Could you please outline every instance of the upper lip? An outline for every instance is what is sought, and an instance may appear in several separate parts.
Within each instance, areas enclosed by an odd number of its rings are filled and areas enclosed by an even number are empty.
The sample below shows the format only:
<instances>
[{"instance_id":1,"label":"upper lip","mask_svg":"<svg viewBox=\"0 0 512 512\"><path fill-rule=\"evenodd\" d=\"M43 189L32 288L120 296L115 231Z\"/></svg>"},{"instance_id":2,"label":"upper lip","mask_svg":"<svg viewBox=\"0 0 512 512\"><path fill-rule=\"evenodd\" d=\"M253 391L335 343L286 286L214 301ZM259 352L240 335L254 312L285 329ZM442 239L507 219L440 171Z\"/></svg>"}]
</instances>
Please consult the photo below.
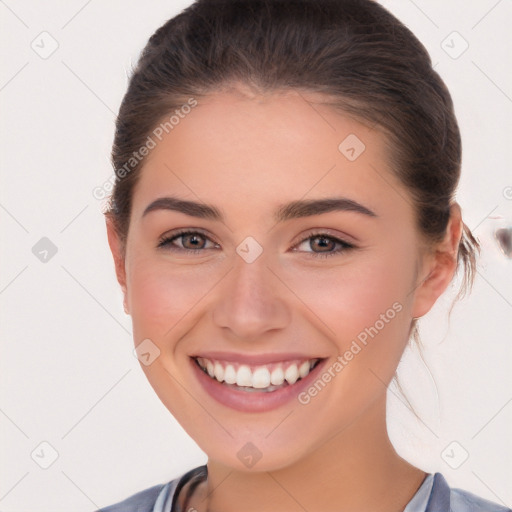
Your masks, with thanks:
<instances>
[{"instance_id":1,"label":"upper lip","mask_svg":"<svg viewBox=\"0 0 512 512\"><path fill-rule=\"evenodd\" d=\"M297 360L325 359L325 357L295 353L278 353L254 354L214 351L209 351L200 353L190 356L194 358L203 358L213 360L252 365L260 365Z\"/></svg>"}]
</instances>

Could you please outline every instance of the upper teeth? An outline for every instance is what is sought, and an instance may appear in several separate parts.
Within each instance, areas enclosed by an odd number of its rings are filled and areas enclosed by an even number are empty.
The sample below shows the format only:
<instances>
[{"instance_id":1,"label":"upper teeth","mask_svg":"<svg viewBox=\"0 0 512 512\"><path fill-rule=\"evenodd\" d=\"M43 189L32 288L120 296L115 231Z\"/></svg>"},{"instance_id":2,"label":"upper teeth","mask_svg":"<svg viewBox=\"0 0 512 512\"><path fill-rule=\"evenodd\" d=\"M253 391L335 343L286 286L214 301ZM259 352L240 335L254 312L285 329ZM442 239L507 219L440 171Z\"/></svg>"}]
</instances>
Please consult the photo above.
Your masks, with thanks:
<instances>
[{"instance_id":1,"label":"upper teeth","mask_svg":"<svg viewBox=\"0 0 512 512\"><path fill-rule=\"evenodd\" d=\"M285 381L289 384L293 384L298 380L308 375L311 369L319 359L312 359L304 361L280 362L266 365L252 366L241 364L216 361L200 357L197 360L198 364L213 378L220 382L224 382L227 384L235 384L240 387L267 388L270 386L279 386L283 385Z\"/></svg>"}]
</instances>

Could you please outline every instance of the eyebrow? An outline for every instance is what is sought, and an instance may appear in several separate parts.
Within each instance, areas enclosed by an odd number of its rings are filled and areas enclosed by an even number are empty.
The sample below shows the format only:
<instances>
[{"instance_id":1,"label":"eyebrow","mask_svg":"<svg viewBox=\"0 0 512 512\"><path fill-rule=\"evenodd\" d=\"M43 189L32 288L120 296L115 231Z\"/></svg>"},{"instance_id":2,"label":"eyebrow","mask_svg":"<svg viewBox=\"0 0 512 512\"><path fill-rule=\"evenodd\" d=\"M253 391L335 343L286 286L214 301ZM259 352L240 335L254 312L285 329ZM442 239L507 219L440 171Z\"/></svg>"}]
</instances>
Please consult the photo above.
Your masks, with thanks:
<instances>
[{"instance_id":1,"label":"eyebrow","mask_svg":"<svg viewBox=\"0 0 512 512\"><path fill-rule=\"evenodd\" d=\"M293 219L298 218L317 215L335 211L349 211L359 213L371 217L377 217L376 213L359 203L351 199L342 197L309 200L299 200L288 203L279 207L274 214L274 218L276 222L282 222ZM220 210L214 206L199 202L181 199L169 196L158 198L147 206L143 213L142 218L152 211L161 210L167 210L176 211L194 217L224 222L224 217Z\"/></svg>"}]
</instances>

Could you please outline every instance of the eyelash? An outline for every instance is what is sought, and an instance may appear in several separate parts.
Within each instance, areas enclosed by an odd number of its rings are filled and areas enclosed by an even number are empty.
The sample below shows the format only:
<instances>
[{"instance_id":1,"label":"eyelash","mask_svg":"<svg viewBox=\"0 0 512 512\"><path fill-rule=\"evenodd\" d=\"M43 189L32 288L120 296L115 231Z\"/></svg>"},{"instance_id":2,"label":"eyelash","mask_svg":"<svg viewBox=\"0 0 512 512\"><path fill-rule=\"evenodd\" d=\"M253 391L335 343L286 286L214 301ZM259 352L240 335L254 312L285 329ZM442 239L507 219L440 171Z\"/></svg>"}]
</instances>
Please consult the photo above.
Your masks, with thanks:
<instances>
[{"instance_id":1,"label":"eyelash","mask_svg":"<svg viewBox=\"0 0 512 512\"><path fill-rule=\"evenodd\" d=\"M309 257L318 258L316 257L324 258L337 255L356 249L354 245L338 238L321 231L311 233L311 234L297 243L296 245L300 245L305 242L312 239L319 238L327 239L341 245L343 248L328 252L305 252L311 256ZM161 237L158 244L158 248L165 248L172 251L180 251L195 254L205 251L207 249L190 249L173 246L172 242L177 239L186 235L199 235L213 242L210 238L200 231L182 230Z\"/></svg>"}]
</instances>

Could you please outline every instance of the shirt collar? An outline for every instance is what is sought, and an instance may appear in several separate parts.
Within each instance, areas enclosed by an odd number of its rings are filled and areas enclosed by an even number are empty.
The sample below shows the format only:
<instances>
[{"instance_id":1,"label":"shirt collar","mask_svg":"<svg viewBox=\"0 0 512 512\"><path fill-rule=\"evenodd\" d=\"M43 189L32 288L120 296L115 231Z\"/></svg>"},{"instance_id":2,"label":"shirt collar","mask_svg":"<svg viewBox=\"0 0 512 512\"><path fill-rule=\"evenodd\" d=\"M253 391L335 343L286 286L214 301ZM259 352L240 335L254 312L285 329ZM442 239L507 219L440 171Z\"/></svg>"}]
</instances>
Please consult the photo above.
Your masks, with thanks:
<instances>
[{"instance_id":1,"label":"shirt collar","mask_svg":"<svg viewBox=\"0 0 512 512\"><path fill-rule=\"evenodd\" d=\"M427 476L415 495L405 508L404 512L450 512L450 489L446 481L441 473L434 473L436 474ZM166 484L161 490L153 508L152 512L169 512L171 508L172 500L175 490L180 479L176 479ZM426 508L424 508L424 497L427 498ZM422 508L417 507L422 506Z\"/></svg>"},{"instance_id":2,"label":"shirt collar","mask_svg":"<svg viewBox=\"0 0 512 512\"><path fill-rule=\"evenodd\" d=\"M433 486L434 478L434 474L428 474L424 479L421 485L412 498L408 503L405 508L403 512L425 512L427 505L431 492Z\"/></svg>"},{"instance_id":3,"label":"shirt collar","mask_svg":"<svg viewBox=\"0 0 512 512\"><path fill-rule=\"evenodd\" d=\"M450 489L445 479L441 473L435 473L431 494L425 512L450 512Z\"/></svg>"}]
</instances>

